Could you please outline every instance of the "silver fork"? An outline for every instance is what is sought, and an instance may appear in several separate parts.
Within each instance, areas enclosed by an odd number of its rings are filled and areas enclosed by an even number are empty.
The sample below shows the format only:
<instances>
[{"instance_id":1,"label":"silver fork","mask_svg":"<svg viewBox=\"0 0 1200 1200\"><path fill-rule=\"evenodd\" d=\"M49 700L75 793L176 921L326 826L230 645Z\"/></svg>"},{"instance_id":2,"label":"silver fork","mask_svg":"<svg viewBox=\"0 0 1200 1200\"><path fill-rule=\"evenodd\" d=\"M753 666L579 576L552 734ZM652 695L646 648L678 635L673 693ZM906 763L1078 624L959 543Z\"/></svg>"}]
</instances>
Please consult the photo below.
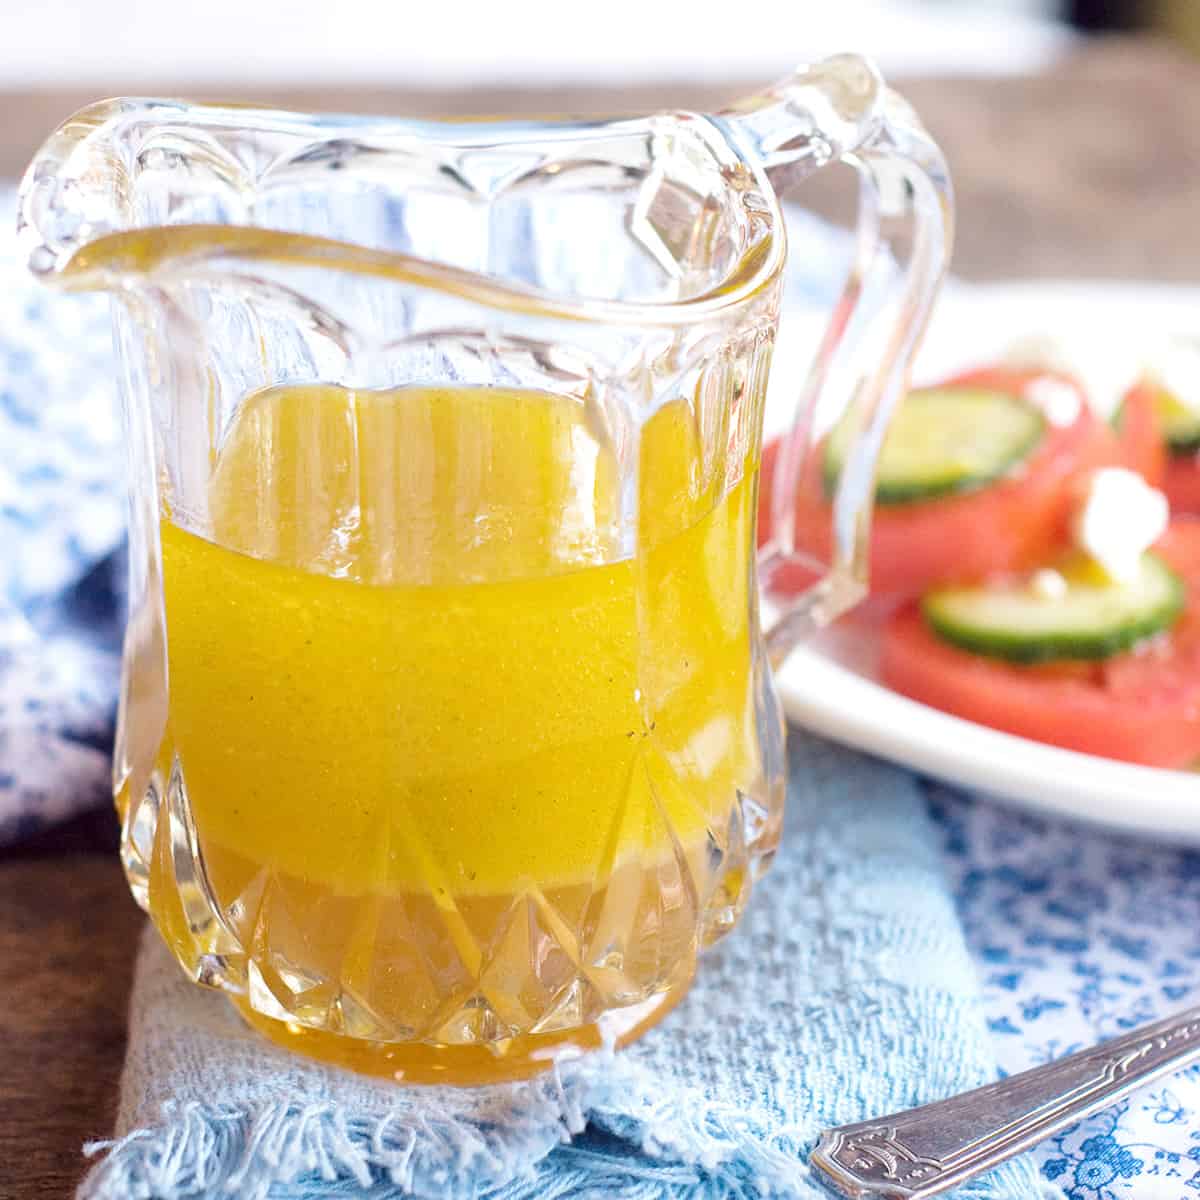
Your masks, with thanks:
<instances>
[{"instance_id":1,"label":"silver fork","mask_svg":"<svg viewBox=\"0 0 1200 1200\"><path fill-rule=\"evenodd\" d=\"M852 1200L923 1200L958 1186L1143 1085L1200 1059L1200 1009L1199 1005L1074 1054L957 1096L866 1122L837 1127L823 1132L811 1159L825 1182Z\"/></svg>"}]
</instances>

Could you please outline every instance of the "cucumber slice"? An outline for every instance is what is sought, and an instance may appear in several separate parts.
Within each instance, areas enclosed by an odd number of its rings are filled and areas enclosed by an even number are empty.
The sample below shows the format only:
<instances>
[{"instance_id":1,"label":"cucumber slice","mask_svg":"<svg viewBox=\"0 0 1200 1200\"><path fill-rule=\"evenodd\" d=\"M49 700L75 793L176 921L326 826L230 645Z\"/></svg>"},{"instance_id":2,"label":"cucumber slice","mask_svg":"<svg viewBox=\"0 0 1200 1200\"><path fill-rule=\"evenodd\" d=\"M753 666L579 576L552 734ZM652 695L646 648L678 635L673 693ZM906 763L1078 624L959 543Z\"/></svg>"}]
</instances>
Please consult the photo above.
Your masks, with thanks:
<instances>
[{"instance_id":1,"label":"cucumber slice","mask_svg":"<svg viewBox=\"0 0 1200 1200\"><path fill-rule=\"evenodd\" d=\"M883 443L877 475L875 498L878 504L897 505L976 490L1004 475L1033 452L1044 434L1045 420L1041 412L1018 396L995 390L965 387L920 389L907 393L894 416ZM854 423L848 414L831 432L826 445L823 474L826 494L833 495L850 446Z\"/></svg>"},{"instance_id":2,"label":"cucumber slice","mask_svg":"<svg viewBox=\"0 0 1200 1200\"><path fill-rule=\"evenodd\" d=\"M1180 615L1186 594L1182 581L1157 554L1143 555L1137 580L1117 584L1093 561L1081 555L1058 568L1065 584L1058 596L1035 589L1028 580L982 587L950 587L933 590L922 599L922 612L929 626L943 640L975 653L1022 663L1103 659L1128 649L1140 641L1168 628Z\"/></svg>"}]
</instances>

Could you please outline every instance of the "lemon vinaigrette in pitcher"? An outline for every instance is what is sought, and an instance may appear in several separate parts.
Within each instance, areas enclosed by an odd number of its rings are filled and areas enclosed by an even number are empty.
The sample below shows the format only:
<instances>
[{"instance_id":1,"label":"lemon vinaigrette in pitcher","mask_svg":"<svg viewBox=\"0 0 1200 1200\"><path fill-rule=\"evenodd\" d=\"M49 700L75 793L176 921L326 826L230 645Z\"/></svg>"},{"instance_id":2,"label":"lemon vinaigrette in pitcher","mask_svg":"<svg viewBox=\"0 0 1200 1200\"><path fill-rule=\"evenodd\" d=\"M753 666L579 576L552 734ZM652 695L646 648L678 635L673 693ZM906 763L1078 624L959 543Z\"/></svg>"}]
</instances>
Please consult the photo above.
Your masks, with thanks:
<instances>
[{"instance_id":1,"label":"lemon vinaigrette in pitcher","mask_svg":"<svg viewBox=\"0 0 1200 1200\"><path fill-rule=\"evenodd\" d=\"M572 1029L597 1019L614 997L629 1005L683 981L691 940L720 932L737 915L749 852L774 842L781 798L760 757L747 599L755 459L730 460L739 478L705 480L688 406L664 407L644 429L636 553L617 558L617 464L583 429L586 409L573 400L533 391L445 388L366 393L329 388L281 388L249 397L219 454L213 478L213 542L164 521L161 531L170 690L159 772L177 769L202 841L209 887L240 942L257 947L254 970L270 1014L342 1022L356 1037L395 1042L398 1034L452 1043ZM169 877L173 863L150 860L150 904L163 930L185 953L190 934ZM460 1054L482 1075L495 1060ZM712 855L727 860L705 890ZM466 985L471 1004L444 1003ZM710 825L725 833L724 845L709 845Z\"/></svg>"},{"instance_id":2,"label":"lemon vinaigrette in pitcher","mask_svg":"<svg viewBox=\"0 0 1200 1200\"><path fill-rule=\"evenodd\" d=\"M62 286L113 290L131 466L131 600L115 766L123 861L134 893L192 978L226 991L253 1026L301 1052L403 1080L479 1081L528 1075L567 1052L635 1036L681 997L702 947L731 928L779 839L784 785L782 725L767 661L859 595L872 460L944 263L949 196L938 151L864 61L843 57L799 74L733 113L558 125L429 126L121 100L83 111L50 140L25 176L20 217L31 268ZM777 325L785 247L777 189L844 154L865 184L859 256L819 357L775 485L784 512L815 398L858 396L863 429L838 482L832 556L765 638L759 623L754 521L767 374ZM888 302L874 307L872 354L852 360L848 315L892 233L913 234ZM784 522L760 558L768 593L775 568L796 558Z\"/></svg>"}]
</instances>

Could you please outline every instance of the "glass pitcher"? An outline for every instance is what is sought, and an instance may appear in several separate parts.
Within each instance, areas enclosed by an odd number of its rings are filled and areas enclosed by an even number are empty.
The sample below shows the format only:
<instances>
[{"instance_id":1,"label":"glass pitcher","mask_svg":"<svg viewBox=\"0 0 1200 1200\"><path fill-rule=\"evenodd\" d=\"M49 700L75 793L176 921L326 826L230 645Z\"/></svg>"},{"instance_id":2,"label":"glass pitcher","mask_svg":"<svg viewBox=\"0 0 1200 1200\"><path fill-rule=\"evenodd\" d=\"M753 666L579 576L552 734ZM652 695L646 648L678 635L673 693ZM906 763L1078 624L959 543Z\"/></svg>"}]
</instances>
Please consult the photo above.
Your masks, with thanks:
<instances>
[{"instance_id":1,"label":"glass pitcher","mask_svg":"<svg viewBox=\"0 0 1200 1200\"><path fill-rule=\"evenodd\" d=\"M571 123L406 123L136 100L105 101L72 117L44 145L23 180L19 224L30 268L57 287L111 291L129 452L131 590L114 770L124 864L132 890L191 979L226 991L251 1025L300 1052L403 1080L468 1082L525 1076L585 1047L625 1042L663 1016L686 989L701 949L732 928L779 840L785 783L783 725L769 664L862 595L874 460L944 268L950 237L950 189L940 152L865 60L845 55L803 70L728 112ZM761 628L755 547L764 394L779 315L787 241L779 194L837 159L861 173L857 254L774 471L772 537L756 556L773 621ZM831 491L828 562L798 553L787 520L817 398L852 402L859 437ZM886 260L891 287L860 312L866 283ZM808 586L777 595L774 580L800 571Z\"/></svg>"}]
</instances>

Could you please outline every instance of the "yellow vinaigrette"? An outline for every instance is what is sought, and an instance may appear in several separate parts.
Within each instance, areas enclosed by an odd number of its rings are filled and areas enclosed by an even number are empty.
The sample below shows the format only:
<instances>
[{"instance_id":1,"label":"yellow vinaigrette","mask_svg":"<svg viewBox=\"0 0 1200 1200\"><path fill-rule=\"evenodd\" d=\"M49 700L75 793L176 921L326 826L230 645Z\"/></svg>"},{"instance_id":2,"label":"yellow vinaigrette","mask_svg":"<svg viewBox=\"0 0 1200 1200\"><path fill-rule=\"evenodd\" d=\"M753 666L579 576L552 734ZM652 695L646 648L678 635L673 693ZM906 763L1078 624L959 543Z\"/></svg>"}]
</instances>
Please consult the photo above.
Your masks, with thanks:
<instances>
[{"instance_id":1,"label":"yellow vinaigrette","mask_svg":"<svg viewBox=\"0 0 1200 1200\"><path fill-rule=\"evenodd\" d=\"M756 463L735 464L744 474L730 486L706 474L691 413L682 403L663 408L641 433L639 525L626 553L621 550L615 450L591 428L581 402L540 392L466 388L355 392L332 387L276 388L248 397L223 442L213 472L206 538L164 518L161 530L169 671L169 705L164 764L177 757L212 881L223 904L265 869L316 895L417 894L451 907L459 896L508 898L532 883L543 890L603 878L624 860L697 853L708 822L722 823L736 790L758 774L751 668L750 550Z\"/></svg>"}]
</instances>

